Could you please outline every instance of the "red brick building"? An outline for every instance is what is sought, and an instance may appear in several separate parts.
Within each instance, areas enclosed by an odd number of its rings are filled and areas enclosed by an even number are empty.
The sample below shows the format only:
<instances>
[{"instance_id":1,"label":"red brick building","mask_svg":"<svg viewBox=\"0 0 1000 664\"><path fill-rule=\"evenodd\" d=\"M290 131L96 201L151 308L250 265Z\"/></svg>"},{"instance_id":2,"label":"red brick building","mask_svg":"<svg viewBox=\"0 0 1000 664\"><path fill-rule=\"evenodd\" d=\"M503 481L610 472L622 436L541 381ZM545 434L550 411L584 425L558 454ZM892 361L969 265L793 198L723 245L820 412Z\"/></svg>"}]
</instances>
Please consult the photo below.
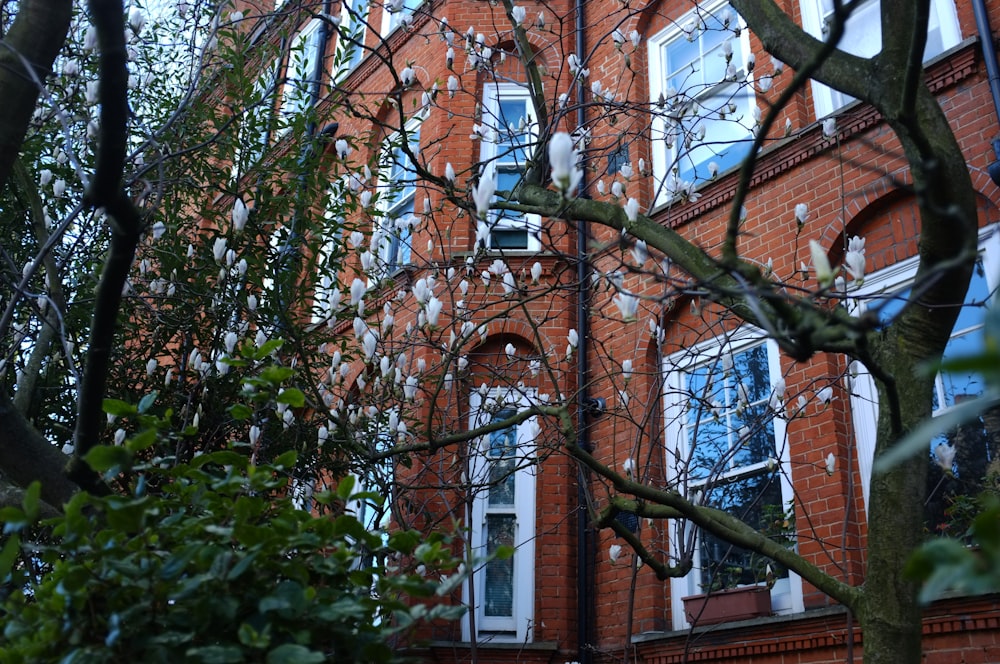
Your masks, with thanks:
<instances>
[{"instance_id":1,"label":"red brick building","mask_svg":"<svg viewBox=\"0 0 1000 664\"><path fill-rule=\"evenodd\" d=\"M513 557L480 564L453 599L470 605L469 618L426 636L430 661L834 662L861 656L864 637L843 608L788 570L769 568L770 616L706 626L681 600L710 587L761 585L764 567L754 557L667 521L618 520L664 559L676 559L682 542L694 552L695 571L663 582L610 529L595 530L586 508L605 509L616 490L561 453L560 421L538 414L449 449L447 434L513 418L527 406L579 403L580 443L605 464L655 485L682 485L697 499L729 486L721 505L766 529L771 524L806 559L849 584L863 583L876 402L871 379L838 356L823 353L797 364L758 331L713 306L669 264L657 264L615 229L537 215L516 205L478 217L472 203L483 179L510 190L530 166L530 147L542 131L586 129L584 197L623 203L634 197L649 216L712 253L722 246L742 161L760 120L792 78L723 2L664 1L633 6L616 2L554 3L507 14L504 6L469 0L431 0L301 7L288 0L279 13L301 72L322 71L316 98L298 97L286 83L281 105L316 103L319 129L332 119L347 148L331 168L331 182L367 199L346 223L357 234L340 282L364 281L366 319L342 324L334 332L363 339L369 330L395 369L421 362L430 371L402 371L419 393L410 432L432 441L432 451L396 480L427 498L394 516L414 524L429 514L466 524L467 550L478 556L503 543L515 546ZM849 310L888 318L913 277L920 225L907 162L876 110L813 81L784 104L757 160L741 230L741 254L805 296L817 287L809 241L816 241L834 266L843 264L856 236L864 239L864 280L844 284ZM980 263L966 302L988 301L1000 275L1000 191L987 173L999 129L973 3L932 0L924 73L962 147L979 201ZM992 597L962 597L929 606L924 626L926 662L1000 662L1000 604ZM879 50L878 1L857 8L841 44L859 56ZM832 5L822 0L785 0L779 5L810 34L823 37ZM980 376L939 378L937 411L983 391ZM982 336L983 310L970 306L955 329L955 348L970 347ZM542 108L532 103L521 59L528 51L545 78ZM341 399L371 383L378 370L352 364ZM945 478L937 472L928 519L942 519ZM681 450L703 438L730 451L722 455ZM984 474L995 450L987 439L977 465L964 474ZM357 183L343 177L366 164L373 174ZM1000 2L985 2L986 16L1000 24ZM510 17L532 27L519 44ZM748 451L734 452L733 435Z\"/></svg>"}]
</instances>

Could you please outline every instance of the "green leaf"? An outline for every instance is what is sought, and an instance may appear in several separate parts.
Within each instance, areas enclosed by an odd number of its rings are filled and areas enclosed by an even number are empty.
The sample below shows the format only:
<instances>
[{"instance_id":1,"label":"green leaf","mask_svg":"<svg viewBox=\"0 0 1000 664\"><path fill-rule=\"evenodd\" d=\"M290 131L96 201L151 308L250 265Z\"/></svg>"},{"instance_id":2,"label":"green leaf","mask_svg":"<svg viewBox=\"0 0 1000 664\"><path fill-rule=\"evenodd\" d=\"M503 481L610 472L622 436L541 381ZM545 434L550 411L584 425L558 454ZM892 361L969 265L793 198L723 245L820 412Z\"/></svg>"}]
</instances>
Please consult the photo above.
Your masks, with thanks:
<instances>
[{"instance_id":1,"label":"green leaf","mask_svg":"<svg viewBox=\"0 0 1000 664\"><path fill-rule=\"evenodd\" d=\"M325 661L325 656L321 653L297 644L282 644L268 653L266 660L267 664L320 664Z\"/></svg>"},{"instance_id":2,"label":"green leaf","mask_svg":"<svg viewBox=\"0 0 1000 664\"><path fill-rule=\"evenodd\" d=\"M276 399L277 403L283 403L295 407L302 407L305 403L305 396L299 389L293 388L286 388L280 392Z\"/></svg>"},{"instance_id":3,"label":"green leaf","mask_svg":"<svg viewBox=\"0 0 1000 664\"><path fill-rule=\"evenodd\" d=\"M241 649L235 646L206 646L202 647L188 649L185 653L185 656L188 661L199 661L205 664L233 664L245 661Z\"/></svg>"},{"instance_id":4,"label":"green leaf","mask_svg":"<svg viewBox=\"0 0 1000 664\"><path fill-rule=\"evenodd\" d=\"M100 445L91 449L86 455L84 459L91 467L94 470L99 473L104 473L114 469L129 465L131 463L132 455L130 451L124 447Z\"/></svg>"},{"instance_id":5,"label":"green leaf","mask_svg":"<svg viewBox=\"0 0 1000 664\"><path fill-rule=\"evenodd\" d=\"M37 518L39 513L40 501L40 495L41 487L40 482L34 480L25 491L22 503L23 508L28 521L33 523Z\"/></svg>"},{"instance_id":6,"label":"green leaf","mask_svg":"<svg viewBox=\"0 0 1000 664\"><path fill-rule=\"evenodd\" d=\"M270 644L270 636L269 632L266 628L262 631L256 630L251 624L243 622L238 629L238 639L242 644L252 648L259 649L267 648Z\"/></svg>"},{"instance_id":7,"label":"green leaf","mask_svg":"<svg viewBox=\"0 0 1000 664\"><path fill-rule=\"evenodd\" d=\"M156 443L157 439L157 431L154 429L147 429L125 441L125 447L131 452L136 452L148 449Z\"/></svg>"},{"instance_id":8,"label":"green leaf","mask_svg":"<svg viewBox=\"0 0 1000 664\"><path fill-rule=\"evenodd\" d=\"M0 552L0 580L6 579L13 568L15 562L20 551L20 539L18 535L14 534L9 537L3 548Z\"/></svg>"},{"instance_id":9,"label":"green leaf","mask_svg":"<svg viewBox=\"0 0 1000 664\"><path fill-rule=\"evenodd\" d=\"M20 531L22 529L32 524L22 509L10 506L8 507L0 508L0 520L3 524L3 533L6 534Z\"/></svg>"},{"instance_id":10,"label":"green leaf","mask_svg":"<svg viewBox=\"0 0 1000 664\"><path fill-rule=\"evenodd\" d=\"M245 468L247 464L247 457L240 453L228 450L222 450L193 458L190 463L192 468L200 468L207 464L230 465L241 470Z\"/></svg>"},{"instance_id":11,"label":"green leaf","mask_svg":"<svg viewBox=\"0 0 1000 664\"><path fill-rule=\"evenodd\" d=\"M243 404L234 404L227 409L232 418L240 421L248 419L253 416L253 411L247 406Z\"/></svg>"},{"instance_id":12,"label":"green leaf","mask_svg":"<svg viewBox=\"0 0 1000 664\"><path fill-rule=\"evenodd\" d=\"M226 581L232 581L236 579L249 569L255 561L257 557L257 553L255 552L245 556L235 565L230 569L226 576Z\"/></svg>"},{"instance_id":13,"label":"green leaf","mask_svg":"<svg viewBox=\"0 0 1000 664\"><path fill-rule=\"evenodd\" d=\"M297 459L297 452L294 450L290 450L278 456L274 461L273 465L277 468L291 468L295 466Z\"/></svg>"},{"instance_id":14,"label":"green leaf","mask_svg":"<svg viewBox=\"0 0 1000 664\"><path fill-rule=\"evenodd\" d=\"M170 557L163 565L160 570L160 577L166 580L169 580L177 577L184 571L188 564L195 556L201 548L201 543L190 544L177 553Z\"/></svg>"},{"instance_id":15,"label":"green leaf","mask_svg":"<svg viewBox=\"0 0 1000 664\"><path fill-rule=\"evenodd\" d=\"M267 342L253 353L255 359L261 359L270 355L281 348L284 342L281 338L267 341Z\"/></svg>"},{"instance_id":16,"label":"green leaf","mask_svg":"<svg viewBox=\"0 0 1000 664\"><path fill-rule=\"evenodd\" d=\"M336 493L339 498L345 501L351 497L356 481L355 475L345 475L338 483Z\"/></svg>"},{"instance_id":17,"label":"green leaf","mask_svg":"<svg viewBox=\"0 0 1000 664\"><path fill-rule=\"evenodd\" d=\"M513 546L507 545L499 545L494 549L493 555L496 559L500 560L504 560L508 559L513 556L515 550Z\"/></svg>"},{"instance_id":18,"label":"green leaf","mask_svg":"<svg viewBox=\"0 0 1000 664\"><path fill-rule=\"evenodd\" d=\"M117 399L103 399L103 410L108 414L118 417L123 417L137 413L137 408L133 405Z\"/></svg>"},{"instance_id":19,"label":"green leaf","mask_svg":"<svg viewBox=\"0 0 1000 664\"><path fill-rule=\"evenodd\" d=\"M286 380L294 375L294 371L291 368L278 366L268 366L261 371L260 378L272 385L277 385Z\"/></svg>"},{"instance_id":20,"label":"green leaf","mask_svg":"<svg viewBox=\"0 0 1000 664\"><path fill-rule=\"evenodd\" d=\"M137 410L140 415L146 413L155 401L158 395L158 391L154 391L142 397L142 398L139 402Z\"/></svg>"}]
</instances>

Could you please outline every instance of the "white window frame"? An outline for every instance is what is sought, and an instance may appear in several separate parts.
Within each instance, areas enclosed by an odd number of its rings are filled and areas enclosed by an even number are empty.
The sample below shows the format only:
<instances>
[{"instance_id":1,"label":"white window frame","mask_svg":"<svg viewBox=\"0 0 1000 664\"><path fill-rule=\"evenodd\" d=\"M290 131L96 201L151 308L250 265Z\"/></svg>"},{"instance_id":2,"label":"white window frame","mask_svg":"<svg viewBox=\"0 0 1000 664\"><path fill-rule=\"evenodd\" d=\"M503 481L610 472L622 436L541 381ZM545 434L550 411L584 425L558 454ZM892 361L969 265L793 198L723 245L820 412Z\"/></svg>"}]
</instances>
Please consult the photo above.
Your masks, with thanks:
<instances>
[{"instance_id":1,"label":"white window frame","mask_svg":"<svg viewBox=\"0 0 1000 664\"><path fill-rule=\"evenodd\" d=\"M334 80L340 81L352 72L365 57L365 50L363 46L367 31L367 20L371 5L371 0L343 0L341 7L340 20L336 50L336 61L340 64ZM350 48L354 49L349 60L344 61L345 53Z\"/></svg>"},{"instance_id":2,"label":"white window frame","mask_svg":"<svg viewBox=\"0 0 1000 664\"><path fill-rule=\"evenodd\" d=\"M504 507L499 513L513 513L516 519L513 561L513 615L509 617L485 617L485 564L473 570L463 588L463 602L468 605L470 601L470 584L474 584L476 606L469 609L475 612L476 641L529 643L533 638L535 587L536 479L535 450L538 426L536 417L532 417L517 425L514 480L515 484L514 504L512 509ZM498 509L489 507L489 490L483 487L488 484L489 472L488 452L491 438L487 434L476 443L477 449L470 462L469 482L480 487L473 500L469 522L473 558L481 560L486 554L486 516ZM470 428L475 429L487 425L495 413L507 408L525 409L538 399L533 390L521 391L493 388L484 397L478 390L470 395ZM462 637L464 641L472 641L469 616L462 619Z\"/></svg>"},{"instance_id":3,"label":"white window frame","mask_svg":"<svg viewBox=\"0 0 1000 664\"><path fill-rule=\"evenodd\" d=\"M856 440L859 469L866 512L869 504L870 486L877 433L878 411L879 406L877 390L873 378L862 367L855 365L850 381L852 418ZM859 316L864 312L871 296L883 293L891 293L907 288L912 284L918 265L918 257L913 257L866 276L863 286L851 292L854 297L849 304L852 313ZM989 292L994 293L1000 286L1000 223L979 230L979 255L982 262ZM939 408L933 415L942 414L948 408Z\"/></svg>"},{"instance_id":4,"label":"white window frame","mask_svg":"<svg viewBox=\"0 0 1000 664\"><path fill-rule=\"evenodd\" d=\"M881 24L879 0L870 0L855 9L848 21L841 42L842 50L863 57L872 57L881 50ZM925 62L950 49L961 41L961 32L954 0L931 0L928 30L928 49L923 56ZM855 100L851 97L814 80L811 82L816 118L822 118L836 113ZM825 39L827 20L832 10L826 6L829 0L800 0L803 30L818 39Z\"/></svg>"},{"instance_id":5,"label":"white window frame","mask_svg":"<svg viewBox=\"0 0 1000 664\"><path fill-rule=\"evenodd\" d=\"M412 15L424 4L424 0L402 0L403 4L401 9L397 11L388 11L383 3L382 19L380 31L382 36L387 36L398 28L403 22L403 17L407 15Z\"/></svg>"},{"instance_id":6,"label":"white window frame","mask_svg":"<svg viewBox=\"0 0 1000 664\"><path fill-rule=\"evenodd\" d=\"M511 173L524 170L528 164L520 164L516 158L512 159L500 149L499 138L504 129L498 127L500 116L500 104L506 101L524 102L527 115L527 123L525 131L529 145L525 149L525 154L530 156L533 140L537 135L537 122L529 92L525 85L511 83L491 83L484 86L482 124L490 129L489 135L481 141L480 152L480 160L483 165L483 173L492 173L498 182L500 173L505 171ZM487 249L506 253L523 252L536 253L541 250L541 216L534 214L524 214L517 218L505 218L498 210L491 210L487 219L490 228ZM527 236L526 248L506 249L494 247L493 230L506 231L523 229Z\"/></svg>"},{"instance_id":7,"label":"white window frame","mask_svg":"<svg viewBox=\"0 0 1000 664\"><path fill-rule=\"evenodd\" d=\"M312 88L316 82L313 78L318 60L322 57L321 20L316 18L309 21L295 36L291 41L285 65L285 80L281 94L279 135L286 133L293 124L295 116L308 110L312 102Z\"/></svg>"},{"instance_id":8,"label":"white window frame","mask_svg":"<svg viewBox=\"0 0 1000 664\"><path fill-rule=\"evenodd\" d=\"M749 152L754 124L753 109L756 104L751 75L745 72L746 57L750 52L749 31L742 19L726 0L717 0L704 3L650 38L647 43L650 99L653 113L651 127L652 160L654 181L657 185L657 203L666 203L684 184L680 175L684 171L680 167L681 160L701 149L725 149L745 140ZM690 103L699 105L709 103L715 94L731 86L741 86L746 79L746 86L737 90L732 99L738 106L734 117L724 121L746 129L745 137L715 148L709 134L703 143L696 143L682 151L677 148L683 141L682 133L671 116L676 113L668 108L660 108L658 103L661 96L668 101L675 94L692 90L670 90L668 76L674 68L669 61L668 47L682 40L688 40L682 27L690 20L702 21L699 17L708 15L715 16L728 7L741 28L739 37L733 37L733 63L737 70L737 82L720 82L706 87L700 94L694 95ZM709 157L694 164L697 177L692 183L697 186L706 182L709 162L714 161ZM728 170L743 162L741 159L721 170ZM699 37L691 42L697 41L704 32L698 29ZM714 58L719 54L709 53L707 57ZM701 53L699 61L706 56Z\"/></svg>"},{"instance_id":9,"label":"white window frame","mask_svg":"<svg viewBox=\"0 0 1000 664\"><path fill-rule=\"evenodd\" d=\"M411 217L416 215L416 202L418 189L416 175L412 174L412 182L405 180L402 186L392 178L394 147L402 140L404 133L416 148L412 150L415 158L419 159L419 147L422 117L417 117L407 121L403 132L395 132L384 141L380 153L377 188L378 196L371 243L372 253L378 257L381 266L372 272L381 277L388 276L410 264L412 260L412 251L413 227L409 228L407 238L400 237L401 230L393 222L392 227L386 225L391 215L412 205ZM405 243L408 249L405 259L399 257Z\"/></svg>"},{"instance_id":10,"label":"white window frame","mask_svg":"<svg viewBox=\"0 0 1000 664\"><path fill-rule=\"evenodd\" d=\"M755 328L745 327L723 338L712 339L664 359L663 368L664 373L665 447L669 485L679 487L686 481L687 490L693 495L700 491L697 481L682 478L676 454L691 453L687 442L686 377L690 370L719 360L725 354L735 354L763 345L767 351L769 376L772 387L782 375L780 353L777 343L765 337L763 332ZM694 564L691 571L684 577L671 579L670 590L673 628L678 630L690 628L682 598L705 593L700 582L701 545L696 542L694 546ZM787 578L778 579L771 590L772 608L776 614L790 614L804 611L801 578L789 569ZM776 416L772 419L780 480L783 507L788 508L794 497L791 479L790 453L786 435L786 422L781 418ZM675 560L680 558L686 543L681 541L679 523L673 523L670 532L670 548ZM764 471L767 461L740 468L724 474L723 477L751 477ZM695 527L689 522L684 522L685 539L689 539Z\"/></svg>"}]
</instances>

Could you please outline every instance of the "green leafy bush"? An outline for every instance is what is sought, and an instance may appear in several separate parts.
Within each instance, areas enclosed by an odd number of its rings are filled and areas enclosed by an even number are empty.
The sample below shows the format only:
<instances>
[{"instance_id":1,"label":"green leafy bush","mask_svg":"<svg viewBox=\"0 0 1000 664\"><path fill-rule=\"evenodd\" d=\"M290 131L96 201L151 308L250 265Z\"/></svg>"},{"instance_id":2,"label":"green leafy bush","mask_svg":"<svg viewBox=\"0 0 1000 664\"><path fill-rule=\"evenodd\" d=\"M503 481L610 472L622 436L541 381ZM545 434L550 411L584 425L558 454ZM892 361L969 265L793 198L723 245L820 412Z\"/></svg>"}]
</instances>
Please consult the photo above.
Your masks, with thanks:
<instances>
[{"instance_id":1,"label":"green leafy bush","mask_svg":"<svg viewBox=\"0 0 1000 664\"><path fill-rule=\"evenodd\" d=\"M420 598L434 598L441 572L453 572L455 564L445 537L426 537L413 532L369 532L345 507L351 500L378 500L376 495L352 494L354 482L346 478L334 493L316 496L331 516L317 517L296 507L287 490L288 469L295 465L294 453L285 454L270 465L253 465L244 453L223 451L195 457L189 464L161 468L157 461L136 464L132 493L99 498L80 493L67 506L63 515L43 523L50 543L27 546L23 541L37 510L37 493L29 492L23 509L7 508L2 515L8 542L0 556L0 574L14 590L2 606L5 627L0 644L0 662L126 662L396 662L395 642L418 621L458 617L460 608L419 603ZM97 448L91 460L102 471L136 461L127 445L113 449ZM30 558L31 565L15 565L18 551ZM26 569L47 570L35 580Z\"/></svg>"}]
</instances>

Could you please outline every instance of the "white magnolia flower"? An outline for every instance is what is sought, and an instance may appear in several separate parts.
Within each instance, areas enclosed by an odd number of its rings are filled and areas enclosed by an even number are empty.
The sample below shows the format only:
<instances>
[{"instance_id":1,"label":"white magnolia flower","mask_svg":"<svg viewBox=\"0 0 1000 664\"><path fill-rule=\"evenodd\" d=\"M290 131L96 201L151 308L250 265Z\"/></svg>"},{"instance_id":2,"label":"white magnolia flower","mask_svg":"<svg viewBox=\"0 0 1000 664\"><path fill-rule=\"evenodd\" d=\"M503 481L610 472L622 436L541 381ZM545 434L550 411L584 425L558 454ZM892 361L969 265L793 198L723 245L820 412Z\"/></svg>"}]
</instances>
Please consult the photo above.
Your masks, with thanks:
<instances>
[{"instance_id":1,"label":"white magnolia flower","mask_svg":"<svg viewBox=\"0 0 1000 664\"><path fill-rule=\"evenodd\" d=\"M844 261L846 270L851 277L858 283L862 282L864 278L866 261L865 256L865 239L858 236L852 236L848 243L848 250L845 255Z\"/></svg>"},{"instance_id":2,"label":"white magnolia flower","mask_svg":"<svg viewBox=\"0 0 1000 664\"><path fill-rule=\"evenodd\" d=\"M405 67L399 74L400 80L404 86L408 86L412 85L415 79L415 70L411 67Z\"/></svg>"},{"instance_id":3,"label":"white magnolia flower","mask_svg":"<svg viewBox=\"0 0 1000 664\"><path fill-rule=\"evenodd\" d=\"M616 544L612 544L609 548L609 557L612 563L617 562L622 553L622 549L621 545Z\"/></svg>"},{"instance_id":4,"label":"white magnolia flower","mask_svg":"<svg viewBox=\"0 0 1000 664\"><path fill-rule=\"evenodd\" d=\"M249 211L242 199L237 197L234 202L233 209L231 215L234 230L238 233L243 231L249 217Z\"/></svg>"},{"instance_id":5,"label":"white magnolia flower","mask_svg":"<svg viewBox=\"0 0 1000 664\"><path fill-rule=\"evenodd\" d=\"M429 327L436 327L438 324L438 320L443 307L443 302L437 298L432 296L428 301L426 307L426 320Z\"/></svg>"},{"instance_id":6,"label":"white magnolia flower","mask_svg":"<svg viewBox=\"0 0 1000 664\"><path fill-rule=\"evenodd\" d=\"M569 330L568 337L567 337L569 345L574 348L578 347L579 337L577 330L575 328Z\"/></svg>"},{"instance_id":7,"label":"white magnolia flower","mask_svg":"<svg viewBox=\"0 0 1000 664\"><path fill-rule=\"evenodd\" d=\"M509 359L514 359L516 355L516 347L511 343L507 343L505 347L505 353Z\"/></svg>"},{"instance_id":8,"label":"white magnolia flower","mask_svg":"<svg viewBox=\"0 0 1000 664\"><path fill-rule=\"evenodd\" d=\"M44 187L49 185L53 178L53 174L51 170L47 169L44 169L39 172L39 184Z\"/></svg>"},{"instance_id":9,"label":"white magnolia flower","mask_svg":"<svg viewBox=\"0 0 1000 664\"><path fill-rule=\"evenodd\" d=\"M227 241L225 237L215 238L213 245L213 256L216 262L222 263L225 258L227 250Z\"/></svg>"},{"instance_id":10,"label":"white magnolia flower","mask_svg":"<svg viewBox=\"0 0 1000 664\"><path fill-rule=\"evenodd\" d=\"M52 185L53 189L53 193L56 198L60 198L66 193L67 184L64 179L61 178L54 181Z\"/></svg>"},{"instance_id":11,"label":"white magnolia flower","mask_svg":"<svg viewBox=\"0 0 1000 664\"><path fill-rule=\"evenodd\" d=\"M826 287L832 284L835 275L831 267L827 256L820 243L815 240L810 240L809 243L812 262L816 275L817 280L821 286Z\"/></svg>"},{"instance_id":12,"label":"white magnolia flower","mask_svg":"<svg viewBox=\"0 0 1000 664\"><path fill-rule=\"evenodd\" d=\"M153 240L159 240L165 233L167 229L165 224L161 221L157 221L151 228Z\"/></svg>"},{"instance_id":13,"label":"white magnolia flower","mask_svg":"<svg viewBox=\"0 0 1000 664\"><path fill-rule=\"evenodd\" d=\"M526 11L525 7L521 6L512 7L511 15L514 22L518 26L522 25L526 17Z\"/></svg>"},{"instance_id":14,"label":"white magnolia flower","mask_svg":"<svg viewBox=\"0 0 1000 664\"><path fill-rule=\"evenodd\" d=\"M362 279L355 277L352 282L350 289L351 298L350 301L350 306L355 306L362 300L367 290L367 285Z\"/></svg>"},{"instance_id":15,"label":"white magnolia flower","mask_svg":"<svg viewBox=\"0 0 1000 664\"><path fill-rule=\"evenodd\" d=\"M833 397L833 391L832 387L828 386L823 388L818 392L817 391L816 397L820 403L824 404L828 404L832 401Z\"/></svg>"},{"instance_id":16,"label":"white magnolia flower","mask_svg":"<svg viewBox=\"0 0 1000 664\"><path fill-rule=\"evenodd\" d=\"M822 124L822 130L823 136L827 138L831 138L835 136L837 131L836 120L834 117L829 117L824 120Z\"/></svg>"},{"instance_id":17,"label":"white magnolia flower","mask_svg":"<svg viewBox=\"0 0 1000 664\"><path fill-rule=\"evenodd\" d=\"M804 412L807 405L808 401L804 395L800 395L797 399L796 405L796 409L795 414L799 414Z\"/></svg>"},{"instance_id":18,"label":"white magnolia flower","mask_svg":"<svg viewBox=\"0 0 1000 664\"><path fill-rule=\"evenodd\" d=\"M352 151L348 143L345 139L338 139L335 143L335 149L336 153L341 160L345 159L349 156Z\"/></svg>"},{"instance_id":19,"label":"white magnolia flower","mask_svg":"<svg viewBox=\"0 0 1000 664\"><path fill-rule=\"evenodd\" d=\"M934 449L934 458L936 463L946 474L951 475L953 472L953 468L956 451L955 446L941 442Z\"/></svg>"},{"instance_id":20,"label":"white magnolia flower","mask_svg":"<svg viewBox=\"0 0 1000 664\"><path fill-rule=\"evenodd\" d=\"M152 376L158 366L158 362L156 358L151 358L147 361L146 368L146 376Z\"/></svg>"},{"instance_id":21,"label":"white magnolia flower","mask_svg":"<svg viewBox=\"0 0 1000 664\"><path fill-rule=\"evenodd\" d=\"M635 475L635 463L633 458L629 457L624 461L623 466L623 470L626 475L630 478Z\"/></svg>"},{"instance_id":22,"label":"white magnolia flower","mask_svg":"<svg viewBox=\"0 0 1000 664\"><path fill-rule=\"evenodd\" d=\"M415 282L412 291L414 297L419 304L425 304L433 294L429 283L426 278L421 278Z\"/></svg>"},{"instance_id":23,"label":"white magnolia flower","mask_svg":"<svg viewBox=\"0 0 1000 664\"><path fill-rule=\"evenodd\" d=\"M516 281L512 272L505 272L502 277L502 284L506 297L516 293L517 289Z\"/></svg>"},{"instance_id":24,"label":"white magnolia flower","mask_svg":"<svg viewBox=\"0 0 1000 664\"><path fill-rule=\"evenodd\" d=\"M627 382L631 379L633 371L633 363L631 359L625 359L622 363L622 376L624 381Z\"/></svg>"},{"instance_id":25,"label":"white magnolia flower","mask_svg":"<svg viewBox=\"0 0 1000 664\"><path fill-rule=\"evenodd\" d=\"M796 220L799 225L803 225L806 221L809 215L808 206L804 203L798 203L794 209L794 213Z\"/></svg>"},{"instance_id":26,"label":"white magnolia flower","mask_svg":"<svg viewBox=\"0 0 1000 664\"><path fill-rule=\"evenodd\" d=\"M483 173L476 188L473 190L473 199L476 206L477 213L480 219L485 219L489 211L490 207L495 191L495 180L491 170Z\"/></svg>"},{"instance_id":27,"label":"white magnolia flower","mask_svg":"<svg viewBox=\"0 0 1000 664\"><path fill-rule=\"evenodd\" d=\"M370 361L374 356L378 339L374 332L367 328L362 339L362 348L364 355L366 361Z\"/></svg>"},{"instance_id":28,"label":"white magnolia flower","mask_svg":"<svg viewBox=\"0 0 1000 664\"><path fill-rule=\"evenodd\" d=\"M540 278L542 274L542 267L541 263L536 261L532 266L530 273L531 277L533 283L538 283Z\"/></svg>"},{"instance_id":29,"label":"white magnolia flower","mask_svg":"<svg viewBox=\"0 0 1000 664\"><path fill-rule=\"evenodd\" d=\"M825 468L828 475L832 476L836 470L836 458L832 452L827 455L825 462Z\"/></svg>"},{"instance_id":30,"label":"white magnolia flower","mask_svg":"<svg viewBox=\"0 0 1000 664\"><path fill-rule=\"evenodd\" d=\"M249 434L248 438L249 442L252 446L257 444L260 437L261 433L260 427L256 425L252 425L249 430Z\"/></svg>"},{"instance_id":31,"label":"white magnolia flower","mask_svg":"<svg viewBox=\"0 0 1000 664\"><path fill-rule=\"evenodd\" d=\"M635 320L639 303L639 297L626 292L619 292L613 299L614 304L616 305L623 319L627 321Z\"/></svg>"},{"instance_id":32,"label":"white magnolia flower","mask_svg":"<svg viewBox=\"0 0 1000 664\"><path fill-rule=\"evenodd\" d=\"M416 397L418 384L418 377L414 375L410 375L406 379L403 386L404 398L409 401L413 401Z\"/></svg>"},{"instance_id":33,"label":"white magnolia flower","mask_svg":"<svg viewBox=\"0 0 1000 664\"><path fill-rule=\"evenodd\" d=\"M582 177L582 172L578 166L578 156L575 149L573 139L567 132L557 132L550 140L548 147L548 153L551 169L551 178L557 189L565 195L570 194L578 185Z\"/></svg>"},{"instance_id":34,"label":"white magnolia flower","mask_svg":"<svg viewBox=\"0 0 1000 664\"><path fill-rule=\"evenodd\" d=\"M636 222L639 214L639 202L634 198L629 198L624 207L625 212L629 222Z\"/></svg>"},{"instance_id":35,"label":"white magnolia flower","mask_svg":"<svg viewBox=\"0 0 1000 664\"><path fill-rule=\"evenodd\" d=\"M643 240L636 240L631 249L631 255L636 264L641 267L648 261L649 255L647 243Z\"/></svg>"},{"instance_id":36,"label":"white magnolia flower","mask_svg":"<svg viewBox=\"0 0 1000 664\"><path fill-rule=\"evenodd\" d=\"M133 7L130 11L128 18L128 24L132 31L136 34L140 33L146 22L146 17L139 7Z\"/></svg>"},{"instance_id":37,"label":"white magnolia flower","mask_svg":"<svg viewBox=\"0 0 1000 664\"><path fill-rule=\"evenodd\" d=\"M224 346L226 350L227 354L232 354L238 341L238 337L236 333L232 331L228 331L224 338Z\"/></svg>"}]
</instances>

